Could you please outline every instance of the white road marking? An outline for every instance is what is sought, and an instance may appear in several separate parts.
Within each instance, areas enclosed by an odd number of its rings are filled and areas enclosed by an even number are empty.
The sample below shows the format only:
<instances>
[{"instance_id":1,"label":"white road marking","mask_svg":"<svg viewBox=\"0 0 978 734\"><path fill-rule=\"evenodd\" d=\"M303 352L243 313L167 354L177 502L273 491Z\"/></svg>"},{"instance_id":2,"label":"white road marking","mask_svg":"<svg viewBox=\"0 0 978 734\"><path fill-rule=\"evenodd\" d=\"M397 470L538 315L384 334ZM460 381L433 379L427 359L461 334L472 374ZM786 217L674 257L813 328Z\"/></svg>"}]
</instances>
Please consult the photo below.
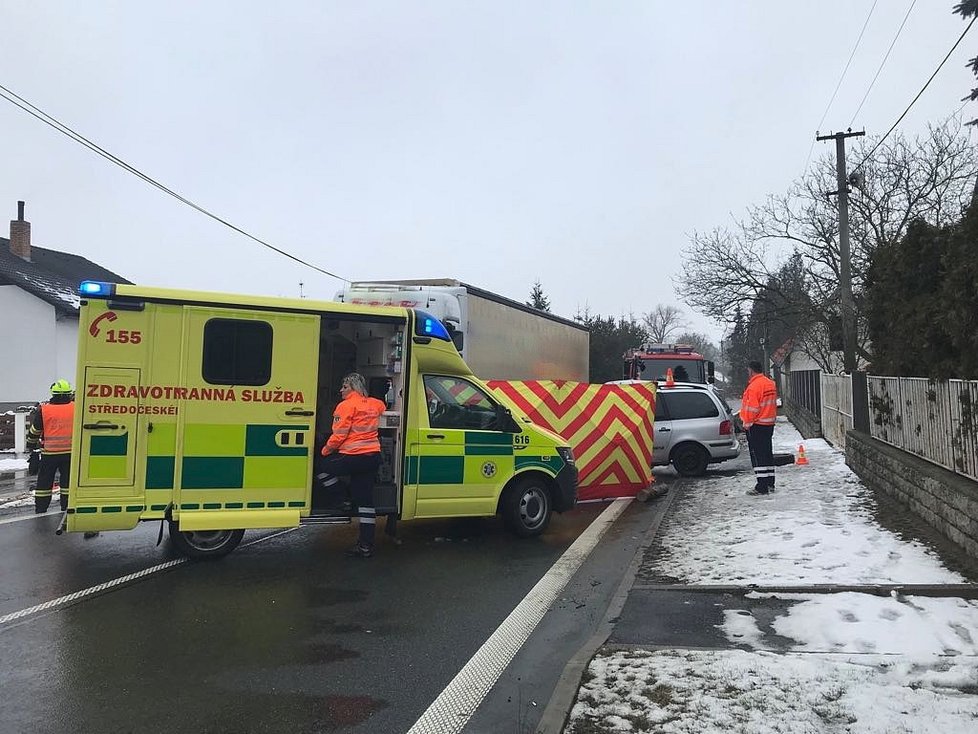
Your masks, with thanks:
<instances>
[{"instance_id":1,"label":"white road marking","mask_svg":"<svg viewBox=\"0 0 978 734\"><path fill-rule=\"evenodd\" d=\"M21 610L0 616L0 626L13 621L64 605L134 580L145 577L163 570L187 563L189 559L182 558L162 563L97 585ZM281 535L294 531L299 528L288 528L241 545L242 549Z\"/></svg>"},{"instance_id":2,"label":"white road marking","mask_svg":"<svg viewBox=\"0 0 978 734\"><path fill-rule=\"evenodd\" d=\"M409 730L408 734L449 734L461 731L497 680L603 535L633 499L617 499L581 534L499 626Z\"/></svg>"},{"instance_id":3,"label":"white road marking","mask_svg":"<svg viewBox=\"0 0 978 734\"><path fill-rule=\"evenodd\" d=\"M49 514L43 513L40 514L34 513L28 515L11 518L0 520L0 525L10 523L21 521L54 516L61 512Z\"/></svg>"}]
</instances>

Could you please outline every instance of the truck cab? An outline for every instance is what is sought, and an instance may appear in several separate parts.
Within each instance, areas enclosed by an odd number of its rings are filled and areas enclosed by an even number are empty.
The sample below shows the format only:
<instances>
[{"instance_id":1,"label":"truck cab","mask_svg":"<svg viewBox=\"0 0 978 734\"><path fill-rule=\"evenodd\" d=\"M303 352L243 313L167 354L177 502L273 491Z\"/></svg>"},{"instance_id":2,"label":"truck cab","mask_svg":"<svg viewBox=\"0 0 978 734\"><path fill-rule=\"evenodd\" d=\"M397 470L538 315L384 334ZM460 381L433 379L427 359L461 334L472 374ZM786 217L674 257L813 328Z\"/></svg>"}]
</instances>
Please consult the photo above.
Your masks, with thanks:
<instances>
[{"instance_id":1,"label":"truck cab","mask_svg":"<svg viewBox=\"0 0 978 734\"><path fill-rule=\"evenodd\" d=\"M715 363L707 360L690 345L678 344L649 344L638 349L630 350L623 355L623 379L636 379L649 381L666 380L671 370L672 379L678 382L687 382L699 384L713 384L715 380Z\"/></svg>"}]
</instances>

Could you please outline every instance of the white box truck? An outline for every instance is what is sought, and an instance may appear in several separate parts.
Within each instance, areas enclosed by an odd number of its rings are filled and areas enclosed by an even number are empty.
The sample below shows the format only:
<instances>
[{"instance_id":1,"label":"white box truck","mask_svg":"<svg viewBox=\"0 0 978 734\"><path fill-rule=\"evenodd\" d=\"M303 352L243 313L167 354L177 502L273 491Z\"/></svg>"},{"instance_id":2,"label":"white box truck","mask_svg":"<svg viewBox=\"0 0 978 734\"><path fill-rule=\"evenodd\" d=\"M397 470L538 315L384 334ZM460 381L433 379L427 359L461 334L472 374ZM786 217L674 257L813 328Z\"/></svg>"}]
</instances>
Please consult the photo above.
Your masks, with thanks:
<instances>
[{"instance_id":1,"label":"white box truck","mask_svg":"<svg viewBox=\"0 0 978 734\"><path fill-rule=\"evenodd\" d=\"M581 324L534 308L514 300L453 279L358 281L337 293L336 300L345 303L367 305L390 305L423 309L440 319L447 327L460 354L476 375L485 380L556 380L589 381L589 331Z\"/></svg>"}]
</instances>

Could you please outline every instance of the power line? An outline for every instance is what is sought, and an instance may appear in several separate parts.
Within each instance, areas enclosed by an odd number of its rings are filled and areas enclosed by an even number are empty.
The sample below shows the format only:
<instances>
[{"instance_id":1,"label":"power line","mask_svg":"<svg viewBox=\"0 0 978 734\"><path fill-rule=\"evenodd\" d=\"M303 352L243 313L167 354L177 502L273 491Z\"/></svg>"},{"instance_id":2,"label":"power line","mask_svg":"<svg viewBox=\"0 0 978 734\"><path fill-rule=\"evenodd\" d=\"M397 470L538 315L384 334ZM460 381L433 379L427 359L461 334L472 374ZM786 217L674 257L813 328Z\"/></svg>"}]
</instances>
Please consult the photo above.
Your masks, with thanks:
<instances>
[{"instance_id":1,"label":"power line","mask_svg":"<svg viewBox=\"0 0 978 734\"><path fill-rule=\"evenodd\" d=\"M879 67L851 120L848 127L851 128L855 119L858 115L875 84L896 42L900 36L903 29L917 0L913 0L910 5L886 53L883 58Z\"/></svg>"},{"instance_id":2,"label":"power line","mask_svg":"<svg viewBox=\"0 0 978 734\"><path fill-rule=\"evenodd\" d=\"M319 267L300 258L255 236L179 194L88 139L0 83L0 96L15 106L19 108L73 140L174 198L208 217L263 246L298 263L326 275L350 283L348 279Z\"/></svg>"},{"instance_id":3,"label":"power line","mask_svg":"<svg viewBox=\"0 0 978 734\"><path fill-rule=\"evenodd\" d=\"M877 4L878 0L874 1L867 16L835 88L819 122L816 130L820 130L834 101L852 61ZM803 169L807 170L816 141L813 140Z\"/></svg>"},{"instance_id":4,"label":"power line","mask_svg":"<svg viewBox=\"0 0 978 734\"><path fill-rule=\"evenodd\" d=\"M938 66L928 79L921 89L903 112L879 141L875 145L865 157L853 168L853 173L862 167L905 117L912 107L921 96L959 45L976 21L978 16L975 16L952 46Z\"/></svg>"}]
</instances>

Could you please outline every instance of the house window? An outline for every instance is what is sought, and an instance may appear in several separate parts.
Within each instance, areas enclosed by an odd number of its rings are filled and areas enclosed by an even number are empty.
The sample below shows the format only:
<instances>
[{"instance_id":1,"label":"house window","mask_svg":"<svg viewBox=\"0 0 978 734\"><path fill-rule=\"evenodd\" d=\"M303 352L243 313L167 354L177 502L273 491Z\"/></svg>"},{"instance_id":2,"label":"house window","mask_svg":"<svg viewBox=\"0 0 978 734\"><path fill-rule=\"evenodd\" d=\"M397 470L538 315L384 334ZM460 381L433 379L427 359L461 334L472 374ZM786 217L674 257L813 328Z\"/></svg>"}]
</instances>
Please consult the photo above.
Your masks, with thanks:
<instances>
[{"instance_id":1,"label":"house window","mask_svg":"<svg viewBox=\"0 0 978 734\"><path fill-rule=\"evenodd\" d=\"M203 379L210 384L239 385L266 385L271 377L272 345L272 328L269 323L262 321L215 318L207 321L204 327L202 373Z\"/></svg>"}]
</instances>

